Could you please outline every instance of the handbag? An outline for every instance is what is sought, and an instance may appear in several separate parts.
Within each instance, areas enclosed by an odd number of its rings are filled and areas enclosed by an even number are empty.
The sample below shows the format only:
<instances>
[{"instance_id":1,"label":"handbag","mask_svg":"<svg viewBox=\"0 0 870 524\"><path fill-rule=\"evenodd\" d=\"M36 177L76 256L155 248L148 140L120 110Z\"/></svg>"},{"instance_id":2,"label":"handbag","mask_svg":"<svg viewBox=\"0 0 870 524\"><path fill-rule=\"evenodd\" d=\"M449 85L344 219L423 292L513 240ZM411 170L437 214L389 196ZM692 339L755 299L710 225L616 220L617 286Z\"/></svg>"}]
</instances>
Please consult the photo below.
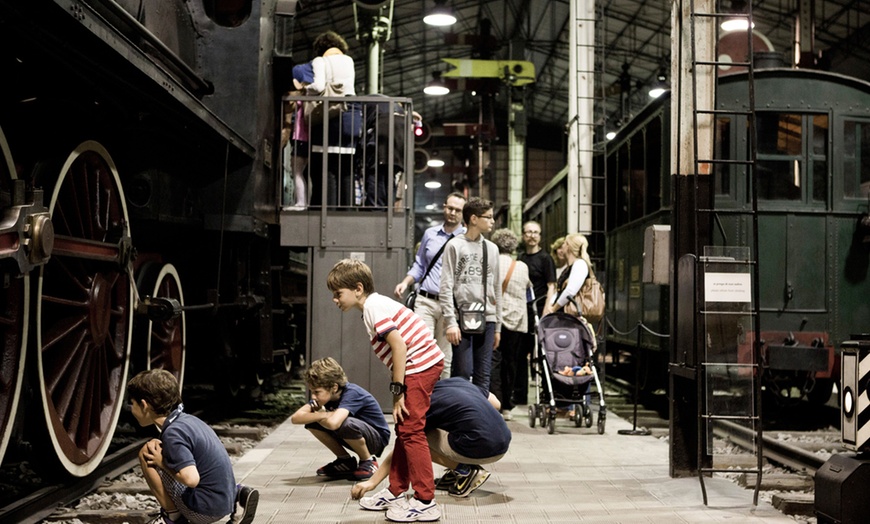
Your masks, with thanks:
<instances>
[{"instance_id":1,"label":"handbag","mask_svg":"<svg viewBox=\"0 0 870 524\"><path fill-rule=\"evenodd\" d=\"M578 292L569 303L565 307L565 312L577 316L577 308L579 307L583 317L591 324L597 324L604 316L606 304L604 288L596 278L591 267L589 267L589 274Z\"/></svg>"},{"instance_id":2,"label":"handbag","mask_svg":"<svg viewBox=\"0 0 870 524\"><path fill-rule=\"evenodd\" d=\"M485 333L486 327L485 309L487 276L488 268L486 238L482 240L483 251L483 266L482 277L483 303L479 302L470 303L457 308L457 320L460 330L463 335L476 335Z\"/></svg>"},{"instance_id":3,"label":"handbag","mask_svg":"<svg viewBox=\"0 0 870 524\"><path fill-rule=\"evenodd\" d=\"M469 335L484 334L486 325L485 318L485 305L481 303L475 302L461 307L458 311L458 322L461 332L465 335Z\"/></svg>"},{"instance_id":4,"label":"handbag","mask_svg":"<svg viewBox=\"0 0 870 524\"><path fill-rule=\"evenodd\" d=\"M324 117L324 100L312 100L304 102L304 112L305 118L311 125L316 126L322 125ZM346 96L345 88L343 83L339 83L327 81L321 94L324 97L342 97ZM337 117L343 112L347 110L347 106L345 102L334 102L328 103L327 118L332 119ZM324 57L324 63L327 70L326 79L334 78L332 71L332 67L328 58Z\"/></svg>"}]
</instances>

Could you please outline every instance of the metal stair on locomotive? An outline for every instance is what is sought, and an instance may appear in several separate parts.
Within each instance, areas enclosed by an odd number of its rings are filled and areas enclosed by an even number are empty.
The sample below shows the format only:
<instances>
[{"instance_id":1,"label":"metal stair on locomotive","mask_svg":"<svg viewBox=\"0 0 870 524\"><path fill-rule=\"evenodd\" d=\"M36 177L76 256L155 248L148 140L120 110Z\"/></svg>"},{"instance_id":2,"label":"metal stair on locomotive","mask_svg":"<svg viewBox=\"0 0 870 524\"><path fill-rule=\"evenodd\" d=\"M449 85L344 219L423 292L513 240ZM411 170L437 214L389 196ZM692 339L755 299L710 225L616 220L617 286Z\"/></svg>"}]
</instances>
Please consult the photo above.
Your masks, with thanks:
<instances>
[{"instance_id":1,"label":"metal stair on locomotive","mask_svg":"<svg viewBox=\"0 0 870 524\"><path fill-rule=\"evenodd\" d=\"M307 294L308 302L307 357L312 360L330 356L337 359L348 372L352 380L372 392L387 412L392 402L387 385L390 379L370 349L365 331L355 316L342 314L335 306L325 285L326 276L335 263L344 258L358 258L371 267L377 292L390 297L395 284L403 279L414 253L413 172L412 100L408 98L368 95L344 97L285 96L283 108L295 112L296 103L320 101L328 107L319 115L322 120L306 121L308 144L308 171L315 195L306 209L282 208L279 219L281 246L306 249L309 271ZM291 151L283 156L285 164L297 154L292 148L303 146L290 140L286 147ZM328 108L336 106L342 109L334 111Z\"/></svg>"}]
</instances>

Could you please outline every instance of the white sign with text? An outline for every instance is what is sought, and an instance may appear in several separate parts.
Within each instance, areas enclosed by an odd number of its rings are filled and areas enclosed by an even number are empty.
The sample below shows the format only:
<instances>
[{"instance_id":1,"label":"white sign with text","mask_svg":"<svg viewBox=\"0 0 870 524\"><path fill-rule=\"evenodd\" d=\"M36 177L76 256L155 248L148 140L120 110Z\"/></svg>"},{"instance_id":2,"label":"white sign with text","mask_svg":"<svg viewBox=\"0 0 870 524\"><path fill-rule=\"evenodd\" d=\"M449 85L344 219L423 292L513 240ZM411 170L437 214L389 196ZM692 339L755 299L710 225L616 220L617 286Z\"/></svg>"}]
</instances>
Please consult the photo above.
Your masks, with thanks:
<instances>
[{"instance_id":1,"label":"white sign with text","mask_svg":"<svg viewBox=\"0 0 870 524\"><path fill-rule=\"evenodd\" d=\"M751 303L752 298L751 289L751 273L705 273L705 302L712 302L745 303Z\"/></svg>"}]
</instances>

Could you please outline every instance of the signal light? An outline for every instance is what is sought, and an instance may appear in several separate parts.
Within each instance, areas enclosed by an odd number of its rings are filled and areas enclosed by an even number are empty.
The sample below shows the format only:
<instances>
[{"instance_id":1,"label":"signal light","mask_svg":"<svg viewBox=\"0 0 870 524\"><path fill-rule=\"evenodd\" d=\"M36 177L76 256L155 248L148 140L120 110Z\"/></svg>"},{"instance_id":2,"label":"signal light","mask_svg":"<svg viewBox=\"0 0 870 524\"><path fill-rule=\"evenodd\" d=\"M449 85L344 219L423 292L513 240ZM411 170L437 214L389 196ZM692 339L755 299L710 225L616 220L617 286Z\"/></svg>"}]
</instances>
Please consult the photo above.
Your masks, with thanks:
<instances>
[{"instance_id":1,"label":"signal light","mask_svg":"<svg viewBox=\"0 0 870 524\"><path fill-rule=\"evenodd\" d=\"M415 120L413 132L414 136L414 142L419 145L424 144L429 141L431 135L431 131L429 125L421 121Z\"/></svg>"}]
</instances>

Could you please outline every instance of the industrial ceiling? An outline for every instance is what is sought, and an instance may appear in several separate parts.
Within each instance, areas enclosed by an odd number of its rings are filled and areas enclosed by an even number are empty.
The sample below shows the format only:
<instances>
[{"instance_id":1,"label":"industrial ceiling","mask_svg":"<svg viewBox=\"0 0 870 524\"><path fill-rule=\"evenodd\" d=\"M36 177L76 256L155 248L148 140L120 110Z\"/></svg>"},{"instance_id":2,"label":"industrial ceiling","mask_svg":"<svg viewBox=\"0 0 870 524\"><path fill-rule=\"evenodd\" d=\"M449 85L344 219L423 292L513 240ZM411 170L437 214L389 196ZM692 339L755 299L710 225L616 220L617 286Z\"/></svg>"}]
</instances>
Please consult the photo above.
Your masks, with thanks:
<instances>
[{"instance_id":1,"label":"industrial ceiling","mask_svg":"<svg viewBox=\"0 0 870 524\"><path fill-rule=\"evenodd\" d=\"M357 90L364 94L368 45L357 39L356 12L371 16L361 7L384 4L380 15L388 18L392 7L389 39L382 44L382 93L397 96L409 96L427 120L443 122L474 122L481 116L481 92L460 89L438 98L421 93L435 72L451 69L442 58L481 58L497 60L525 60L534 63L537 81L521 88L530 129L561 129L570 119L568 109L570 1L566 0L397 0L393 2L337 0L300 0L297 6L293 50L293 61L311 60L311 43L319 33L332 29L346 38L357 66ZM649 100L648 90L662 70L669 71L671 56L671 14L673 2L665 0L596 0L594 8L595 68L596 99L594 113L600 135L636 114ZM804 42L805 50L811 48L818 66L870 80L870 0L755 0L751 5L756 32L769 42L774 51L782 52L788 64L794 62L797 20L812 26L813 42ZM438 2L452 9L458 22L444 29L424 24L422 19ZM497 86L491 100L493 119L507 112L508 87ZM723 0L719 10L746 9L743 0Z\"/></svg>"}]
</instances>

